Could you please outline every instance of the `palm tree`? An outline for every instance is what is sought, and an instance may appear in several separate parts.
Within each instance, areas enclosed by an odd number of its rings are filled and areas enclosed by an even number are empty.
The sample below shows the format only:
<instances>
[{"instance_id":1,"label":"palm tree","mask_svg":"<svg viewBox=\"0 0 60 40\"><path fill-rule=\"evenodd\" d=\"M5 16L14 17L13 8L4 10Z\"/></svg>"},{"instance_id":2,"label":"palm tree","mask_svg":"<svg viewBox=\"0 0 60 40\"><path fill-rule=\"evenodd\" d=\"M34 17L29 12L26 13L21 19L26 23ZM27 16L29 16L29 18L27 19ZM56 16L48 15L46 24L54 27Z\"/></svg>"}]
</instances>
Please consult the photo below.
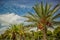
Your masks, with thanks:
<instances>
[{"instance_id":1,"label":"palm tree","mask_svg":"<svg viewBox=\"0 0 60 40\"><path fill-rule=\"evenodd\" d=\"M1 35L3 35L2 39L11 40L19 40L17 39L23 40L21 39L26 40L24 39L25 35L26 34L24 34L27 29L22 25L24 24L21 24L17 25L11 25L9 29L5 31L5 33Z\"/></svg>"},{"instance_id":2,"label":"palm tree","mask_svg":"<svg viewBox=\"0 0 60 40\"><path fill-rule=\"evenodd\" d=\"M24 17L27 17L28 19L27 22L33 22L37 26L38 29L40 29L42 32L43 33L43 40L47 40L47 36L46 33L47 33L47 27L52 27L55 24L55 25L57 24L60 23L60 22L54 21L57 18L60 17L60 14L56 14L56 15L54 15L60 9L60 4L57 4L54 8L51 8L52 6L51 4L48 4L46 3L46 5L44 6L42 2L41 3L40 5L38 4L33 7L34 10L36 13L33 14L34 13L28 12L28 15L25 15ZM54 16L53 15L54 15Z\"/></svg>"}]
</instances>

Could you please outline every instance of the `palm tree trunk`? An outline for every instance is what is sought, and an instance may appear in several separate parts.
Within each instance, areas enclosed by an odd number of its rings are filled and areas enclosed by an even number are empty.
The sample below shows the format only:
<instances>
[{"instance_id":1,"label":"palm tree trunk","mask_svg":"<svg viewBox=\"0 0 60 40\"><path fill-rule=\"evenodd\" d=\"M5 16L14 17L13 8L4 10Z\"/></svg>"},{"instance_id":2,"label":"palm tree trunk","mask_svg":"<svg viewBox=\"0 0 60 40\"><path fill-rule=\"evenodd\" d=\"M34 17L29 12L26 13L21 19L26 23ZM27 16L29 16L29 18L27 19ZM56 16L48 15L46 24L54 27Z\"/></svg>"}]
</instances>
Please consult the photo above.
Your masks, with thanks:
<instances>
[{"instance_id":1,"label":"palm tree trunk","mask_svg":"<svg viewBox=\"0 0 60 40\"><path fill-rule=\"evenodd\" d=\"M39 40L39 36L36 38ZM38 31L38 26L37 28L37 33ZM38 34L39 34L39 33L38 32Z\"/></svg>"},{"instance_id":2,"label":"palm tree trunk","mask_svg":"<svg viewBox=\"0 0 60 40\"><path fill-rule=\"evenodd\" d=\"M45 26L42 31L43 35L43 39L41 40L47 40L47 28Z\"/></svg>"},{"instance_id":3,"label":"palm tree trunk","mask_svg":"<svg viewBox=\"0 0 60 40\"><path fill-rule=\"evenodd\" d=\"M12 35L12 40L16 40L16 36L14 31L12 34L13 36Z\"/></svg>"},{"instance_id":4,"label":"palm tree trunk","mask_svg":"<svg viewBox=\"0 0 60 40\"><path fill-rule=\"evenodd\" d=\"M25 40L25 35L23 35L23 40Z\"/></svg>"},{"instance_id":5,"label":"palm tree trunk","mask_svg":"<svg viewBox=\"0 0 60 40\"><path fill-rule=\"evenodd\" d=\"M22 35L20 35L20 40L22 40Z\"/></svg>"}]
</instances>

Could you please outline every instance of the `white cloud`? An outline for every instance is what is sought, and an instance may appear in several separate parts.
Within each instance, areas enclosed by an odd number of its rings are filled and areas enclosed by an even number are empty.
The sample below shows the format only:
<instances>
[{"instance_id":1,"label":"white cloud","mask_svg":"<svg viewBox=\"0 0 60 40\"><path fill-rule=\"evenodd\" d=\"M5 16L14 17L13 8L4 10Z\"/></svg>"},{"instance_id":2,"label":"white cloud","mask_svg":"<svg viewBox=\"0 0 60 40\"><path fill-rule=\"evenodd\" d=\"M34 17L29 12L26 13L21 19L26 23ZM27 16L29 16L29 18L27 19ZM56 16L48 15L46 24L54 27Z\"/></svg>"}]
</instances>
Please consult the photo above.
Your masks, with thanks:
<instances>
[{"instance_id":1,"label":"white cloud","mask_svg":"<svg viewBox=\"0 0 60 40\"><path fill-rule=\"evenodd\" d=\"M6 14L4 14L0 15L0 21L6 23L10 24L21 23L25 21L27 19L16 14L12 13L9 14L9 13Z\"/></svg>"},{"instance_id":2,"label":"white cloud","mask_svg":"<svg viewBox=\"0 0 60 40\"><path fill-rule=\"evenodd\" d=\"M0 33L2 33L2 31L7 30L5 29L8 28L9 25L12 24L17 24L22 23L26 20L28 19L23 17L22 17L14 13L8 13L0 15L0 28L1 26L0 31L1 29ZM5 30L3 30L3 29L4 29Z\"/></svg>"}]
</instances>

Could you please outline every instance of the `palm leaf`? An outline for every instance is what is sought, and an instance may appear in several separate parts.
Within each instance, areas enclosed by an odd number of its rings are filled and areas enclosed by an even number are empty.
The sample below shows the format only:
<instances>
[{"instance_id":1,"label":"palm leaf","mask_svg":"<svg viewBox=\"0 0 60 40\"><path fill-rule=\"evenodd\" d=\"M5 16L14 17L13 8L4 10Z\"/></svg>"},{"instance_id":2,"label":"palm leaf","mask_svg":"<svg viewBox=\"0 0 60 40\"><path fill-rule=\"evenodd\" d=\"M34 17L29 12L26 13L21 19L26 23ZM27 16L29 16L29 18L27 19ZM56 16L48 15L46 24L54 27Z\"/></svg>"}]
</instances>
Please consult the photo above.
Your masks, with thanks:
<instances>
[{"instance_id":1,"label":"palm leaf","mask_svg":"<svg viewBox=\"0 0 60 40\"><path fill-rule=\"evenodd\" d=\"M58 21L53 21L53 23L52 21L53 25L58 26L56 25L60 25L60 21L56 22Z\"/></svg>"},{"instance_id":2,"label":"palm leaf","mask_svg":"<svg viewBox=\"0 0 60 40\"><path fill-rule=\"evenodd\" d=\"M40 18L37 14L33 14L30 12L27 13L30 15L38 21Z\"/></svg>"},{"instance_id":3,"label":"palm leaf","mask_svg":"<svg viewBox=\"0 0 60 40\"><path fill-rule=\"evenodd\" d=\"M57 4L51 11L52 12L48 14L53 15L60 9L60 4Z\"/></svg>"},{"instance_id":4,"label":"palm leaf","mask_svg":"<svg viewBox=\"0 0 60 40\"><path fill-rule=\"evenodd\" d=\"M32 21L36 22L37 20L31 16L22 16L27 18L29 19L25 21L29 22L34 22Z\"/></svg>"},{"instance_id":5,"label":"palm leaf","mask_svg":"<svg viewBox=\"0 0 60 40\"><path fill-rule=\"evenodd\" d=\"M60 8L60 4L58 4L53 8L52 13L53 13L57 12Z\"/></svg>"},{"instance_id":6,"label":"palm leaf","mask_svg":"<svg viewBox=\"0 0 60 40\"><path fill-rule=\"evenodd\" d=\"M53 17L52 16L52 20L53 20L60 17L60 13L58 14Z\"/></svg>"},{"instance_id":7,"label":"palm leaf","mask_svg":"<svg viewBox=\"0 0 60 40\"><path fill-rule=\"evenodd\" d=\"M46 15L50 13L51 12L50 9L52 5L50 3L48 6L47 2L45 8L45 13Z\"/></svg>"},{"instance_id":8,"label":"palm leaf","mask_svg":"<svg viewBox=\"0 0 60 40\"><path fill-rule=\"evenodd\" d=\"M41 5L38 5L38 4L33 7L33 8L38 16L39 16L41 19L42 15Z\"/></svg>"},{"instance_id":9,"label":"palm leaf","mask_svg":"<svg viewBox=\"0 0 60 40\"><path fill-rule=\"evenodd\" d=\"M28 21L29 22L33 22L33 21L35 22L39 21L40 18L36 15L33 14L29 12L28 15L24 16L22 16L28 18L27 22Z\"/></svg>"},{"instance_id":10,"label":"palm leaf","mask_svg":"<svg viewBox=\"0 0 60 40\"><path fill-rule=\"evenodd\" d=\"M37 27L37 24L35 23L27 25L23 25L26 27Z\"/></svg>"},{"instance_id":11,"label":"palm leaf","mask_svg":"<svg viewBox=\"0 0 60 40\"><path fill-rule=\"evenodd\" d=\"M41 9L42 10L40 10L43 16L44 14L44 7L42 1L41 3L41 7L40 5Z\"/></svg>"}]
</instances>

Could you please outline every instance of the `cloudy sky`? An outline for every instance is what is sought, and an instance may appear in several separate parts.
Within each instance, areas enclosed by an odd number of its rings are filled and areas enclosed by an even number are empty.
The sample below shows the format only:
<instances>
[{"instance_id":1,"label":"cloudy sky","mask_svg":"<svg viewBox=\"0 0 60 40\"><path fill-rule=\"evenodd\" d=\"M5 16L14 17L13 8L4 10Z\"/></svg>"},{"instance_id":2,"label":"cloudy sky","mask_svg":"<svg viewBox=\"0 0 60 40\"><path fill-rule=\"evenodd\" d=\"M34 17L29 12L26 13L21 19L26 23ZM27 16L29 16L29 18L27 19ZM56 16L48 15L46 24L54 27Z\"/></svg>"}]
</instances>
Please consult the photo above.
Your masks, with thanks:
<instances>
[{"instance_id":1,"label":"cloudy sky","mask_svg":"<svg viewBox=\"0 0 60 40\"><path fill-rule=\"evenodd\" d=\"M20 16L25 15L26 15L27 12L31 12L34 13L34 10L32 8L36 3L37 2L41 3L39 2L43 1L45 5L46 1L48 3L52 3L54 5L58 3L60 3L60 0L0 0L0 30L3 30L5 27L5 29L9 27L8 26L9 24L20 23L24 22L26 19L26 18Z\"/></svg>"}]
</instances>

